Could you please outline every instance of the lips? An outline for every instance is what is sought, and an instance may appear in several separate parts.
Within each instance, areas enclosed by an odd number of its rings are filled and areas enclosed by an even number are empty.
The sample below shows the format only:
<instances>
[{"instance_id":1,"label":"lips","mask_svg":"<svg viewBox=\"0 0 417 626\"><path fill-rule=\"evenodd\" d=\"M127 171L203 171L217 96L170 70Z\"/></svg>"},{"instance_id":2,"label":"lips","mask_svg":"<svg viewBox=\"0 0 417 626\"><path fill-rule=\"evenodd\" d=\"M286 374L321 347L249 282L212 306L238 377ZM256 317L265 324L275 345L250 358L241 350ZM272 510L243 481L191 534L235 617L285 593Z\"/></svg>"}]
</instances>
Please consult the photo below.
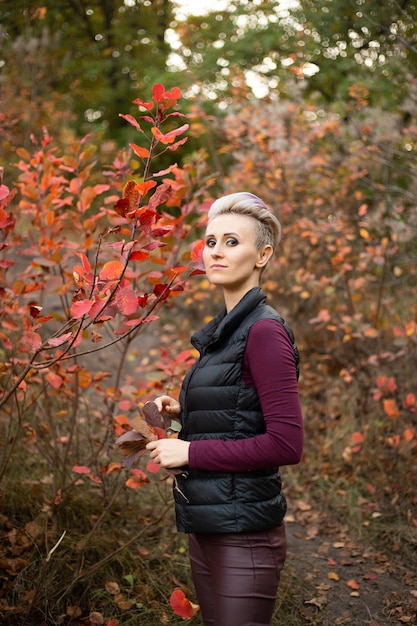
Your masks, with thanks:
<instances>
[{"instance_id":1,"label":"lips","mask_svg":"<svg viewBox=\"0 0 417 626\"><path fill-rule=\"evenodd\" d=\"M219 264L214 264L210 266L210 269L214 270L223 269L227 267Z\"/></svg>"}]
</instances>

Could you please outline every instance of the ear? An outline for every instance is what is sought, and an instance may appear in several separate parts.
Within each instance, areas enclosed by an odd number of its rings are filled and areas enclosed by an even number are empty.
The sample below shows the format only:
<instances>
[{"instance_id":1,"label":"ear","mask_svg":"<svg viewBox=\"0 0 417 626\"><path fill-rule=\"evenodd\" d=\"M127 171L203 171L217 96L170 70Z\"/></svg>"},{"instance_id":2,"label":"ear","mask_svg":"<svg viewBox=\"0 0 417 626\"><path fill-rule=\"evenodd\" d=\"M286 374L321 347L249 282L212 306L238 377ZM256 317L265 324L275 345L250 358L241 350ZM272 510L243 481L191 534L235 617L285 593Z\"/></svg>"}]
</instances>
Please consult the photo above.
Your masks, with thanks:
<instances>
[{"instance_id":1,"label":"ear","mask_svg":"<svg viewBox=\"0 0 417 626\"><path fill-rule=\"evenodd\" d=\"M258 250L258 257L256 262L255 267L259 268L263 268L266 266L273 254L273 249L271 245L266 245L264 246Z\"/></svg>"}]
</instances>

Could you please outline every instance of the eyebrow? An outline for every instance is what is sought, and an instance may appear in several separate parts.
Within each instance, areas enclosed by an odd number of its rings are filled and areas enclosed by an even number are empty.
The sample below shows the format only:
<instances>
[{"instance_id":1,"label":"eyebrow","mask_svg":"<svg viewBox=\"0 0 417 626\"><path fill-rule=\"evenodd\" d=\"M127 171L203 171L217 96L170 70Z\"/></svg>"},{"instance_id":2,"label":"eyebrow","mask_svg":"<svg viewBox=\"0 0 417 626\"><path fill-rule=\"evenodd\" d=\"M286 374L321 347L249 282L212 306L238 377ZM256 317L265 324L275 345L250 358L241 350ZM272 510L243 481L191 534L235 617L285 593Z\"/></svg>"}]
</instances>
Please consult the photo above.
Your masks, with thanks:
<instances>
[{"instance_id":1,"label":"eyebrow","mask_svg":"<svg viewBox=\"0 0 417 626\"><path fill-rule=\"evenodd\" d=\"M233 236L231 235L239 237L240 236L239 233L231 232L230 232L223 233L222 237ZM205 235L205 238L212 237L216 236L212 234L210 234L209 233Z\"/></svg>"}]
</instances>

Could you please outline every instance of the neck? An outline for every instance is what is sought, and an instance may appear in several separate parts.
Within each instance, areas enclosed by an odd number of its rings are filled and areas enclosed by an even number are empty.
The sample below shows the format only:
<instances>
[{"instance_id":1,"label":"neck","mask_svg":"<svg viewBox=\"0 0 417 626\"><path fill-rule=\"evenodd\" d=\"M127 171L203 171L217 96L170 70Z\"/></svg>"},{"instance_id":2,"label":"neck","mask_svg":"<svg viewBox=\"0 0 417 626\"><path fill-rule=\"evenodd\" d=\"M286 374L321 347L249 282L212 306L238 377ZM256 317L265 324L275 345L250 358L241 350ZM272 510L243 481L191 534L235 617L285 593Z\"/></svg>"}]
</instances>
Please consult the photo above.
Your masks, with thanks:
<instances>
[{"instance_id":1,"label":"neck","mask_svg":"<svg viewBox=\"0 0 417 626\"><path fill-rule=\"evenodd\" d=\"M230 290L223 289L223 294L227 313L230 313L232 310L246 294L253 288L259 286L258 282L257 284L252 285L244 290L228 291Z\"/></svg>"}]
</instances>

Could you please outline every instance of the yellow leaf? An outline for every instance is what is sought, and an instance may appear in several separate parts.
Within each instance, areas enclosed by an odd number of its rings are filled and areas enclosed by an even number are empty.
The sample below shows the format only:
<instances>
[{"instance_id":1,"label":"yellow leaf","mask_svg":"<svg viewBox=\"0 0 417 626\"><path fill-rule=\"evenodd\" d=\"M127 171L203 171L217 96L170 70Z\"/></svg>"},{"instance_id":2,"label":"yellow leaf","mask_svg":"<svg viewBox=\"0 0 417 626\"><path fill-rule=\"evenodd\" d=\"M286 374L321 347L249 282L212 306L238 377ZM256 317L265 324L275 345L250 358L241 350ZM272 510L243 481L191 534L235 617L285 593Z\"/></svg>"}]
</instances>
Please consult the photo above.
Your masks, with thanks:
<instances>
[{"instance_id":1,"label":"yellow leaf","mask_svg":"<svg viewBox=\"0 0 417 626\"><path fill-rule=\"evenodd\" d=\"M335 572L334 573L333 571L328 573L328 577L330 580L339 581L340 579L339 575Z\"/></svg>"},{"instance_id":2,"label":"yellow leaf","mask_svg":"<svg viewBox=\"0 0 417 626\"><path fill-rule=\"evenodd\" d=\"M359 233L361 237L367 240L371 239L370 238L370 235L367 229L363 228L360 228Z\"/></svg>"}]
</instances>

